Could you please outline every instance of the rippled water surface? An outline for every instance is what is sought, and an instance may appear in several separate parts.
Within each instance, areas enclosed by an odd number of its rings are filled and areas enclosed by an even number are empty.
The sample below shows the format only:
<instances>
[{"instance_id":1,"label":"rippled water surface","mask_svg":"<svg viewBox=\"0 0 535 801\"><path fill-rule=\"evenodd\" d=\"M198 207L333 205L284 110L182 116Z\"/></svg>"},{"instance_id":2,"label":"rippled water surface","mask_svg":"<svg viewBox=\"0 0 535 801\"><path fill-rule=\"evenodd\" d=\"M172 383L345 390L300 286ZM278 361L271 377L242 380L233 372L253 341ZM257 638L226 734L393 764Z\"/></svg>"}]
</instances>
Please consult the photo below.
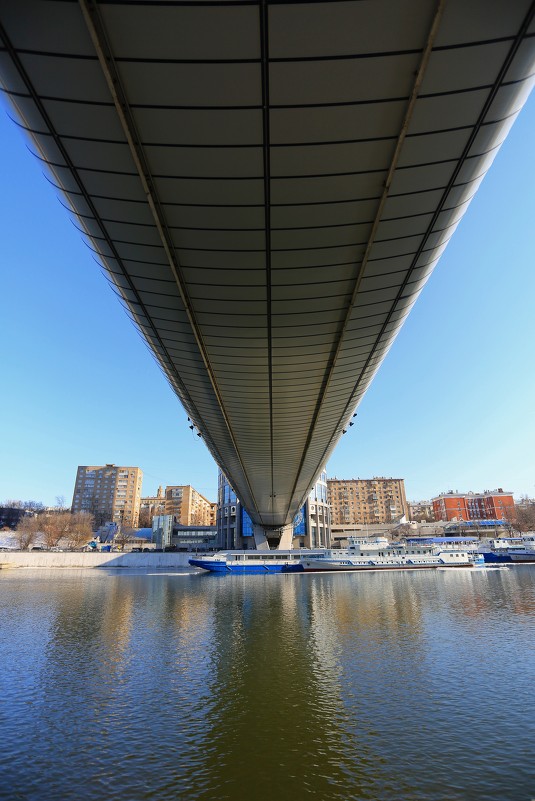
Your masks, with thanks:
<instances>
[{"instance_id":1,"label":"rippled water surface","mask_svg":"<svg viewBox=\"0 0 535 801\"><path fill-rule=\"evenodd\" d=\"M0 798L45 801L172 799L258 801L353 799L455 801L532 801L535 789L535 566L519 566L506 570L342 575L228 576L92 571L0 570Z\"/></svg>"}]
</instances>

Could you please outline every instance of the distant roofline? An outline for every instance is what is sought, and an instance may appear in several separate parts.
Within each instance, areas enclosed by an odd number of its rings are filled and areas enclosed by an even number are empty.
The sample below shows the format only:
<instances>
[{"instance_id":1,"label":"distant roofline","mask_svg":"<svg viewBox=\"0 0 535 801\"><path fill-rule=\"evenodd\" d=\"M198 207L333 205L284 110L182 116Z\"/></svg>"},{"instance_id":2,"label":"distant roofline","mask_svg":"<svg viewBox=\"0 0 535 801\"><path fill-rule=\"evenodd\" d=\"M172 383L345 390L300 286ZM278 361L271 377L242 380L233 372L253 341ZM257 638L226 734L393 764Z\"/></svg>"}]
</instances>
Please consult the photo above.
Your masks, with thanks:
<instances>
[{"instance_id":1,"label":"distant roofline","mask_svg":"<svg viewBox=\"0 0 535 801\"><path fill-rule=\"evenodd\" d=\"M327 483L331 481L341 482L364 481L370 482L371 481L404 481L404 478L391 477L383 476L375 476L371 478L339 478L335 477L331 478L327 478Z\"/></svg>"},{"instance_id":2,"label":"distant roofline","mask_svg":"<svg viewBox=\"0 0 535 801\"><path fill-rule=\"evenodd\" d=\"M131 466L125 465L118 465L110 463L102 465L78 465L77 469L103 469L107 468L122 469L137 470L141 470L141 468L137 466L129 465Z\"/></svg>"},{"instance_id":3,"label":"distant roofline","mask_svg":"<svg viewBox=\"0 0 535 801\"><path fill-rule=\"evenodd\" d=\"M457 492L449 491L433 497L430 501L438 500L445 498L480 498L496 496L514 496L514 492L501 489L487 490L480 492L475 492L471 491L467 492Z\"/></svg>"}]
</instances>

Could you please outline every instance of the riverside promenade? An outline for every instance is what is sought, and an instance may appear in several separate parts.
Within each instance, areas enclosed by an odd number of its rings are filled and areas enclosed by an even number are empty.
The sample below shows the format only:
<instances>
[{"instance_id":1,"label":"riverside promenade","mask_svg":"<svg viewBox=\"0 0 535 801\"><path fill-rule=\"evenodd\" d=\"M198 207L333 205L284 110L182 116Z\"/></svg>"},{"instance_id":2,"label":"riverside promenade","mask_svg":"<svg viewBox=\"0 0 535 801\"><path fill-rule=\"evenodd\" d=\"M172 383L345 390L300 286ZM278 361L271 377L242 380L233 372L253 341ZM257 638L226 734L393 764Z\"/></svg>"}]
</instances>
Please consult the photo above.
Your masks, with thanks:
<instances>
[{"instance_id":1,"label":"riverside promenade","mask_svg":"<svg viewBox=\"0 0 535 801\"><path fill-rule=\"evenodd\" d=\"M160 569L171 569L181 567L189 567L188 560L194 556L193 552L135 553L121 553L115 552L105 553L75 552L26 552L15 551L0 553L0 569L25 568L43 568L47 569L64 568L84 568L91 569L114 568L137 569L153 568Z\"/></svg>"}]
</instances>

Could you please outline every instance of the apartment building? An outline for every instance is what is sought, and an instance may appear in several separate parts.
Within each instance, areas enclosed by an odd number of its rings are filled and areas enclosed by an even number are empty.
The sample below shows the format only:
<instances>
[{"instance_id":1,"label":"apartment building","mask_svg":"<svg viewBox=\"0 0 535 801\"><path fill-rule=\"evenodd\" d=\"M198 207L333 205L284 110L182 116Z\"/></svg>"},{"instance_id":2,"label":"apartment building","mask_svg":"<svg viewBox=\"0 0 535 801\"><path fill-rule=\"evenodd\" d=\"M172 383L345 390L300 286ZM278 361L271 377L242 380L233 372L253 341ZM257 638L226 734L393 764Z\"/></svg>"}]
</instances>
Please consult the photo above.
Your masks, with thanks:
<instances>
[{"instance_id":1,"label":"apartment building","mask_svg":"<svg viewBox=\"0 0 535 801\"><path fill-rule=\"evenodd\" d=\"M72 512L89 512L94 516L96 528L107 522L112 522L134 528L138 525L143 474L140 468L128 466L117 466L113 464L107 464L103 466L78 466L72 505Z\"/></svg>"},{"instance_id":2,"label":"apartment building","mask_svg":"<svg viewBox=\"0 0 535 801\"><path fill-rule=\"evenodd\" d=\"M175 486L167 486L165 492L165 514L173 516L175 522L185 526L199 525L204 526L214 525L214 504L207 499L190 485L177 485Z\"/></svg>"},{"instance_id":3,"label":"apartment building","mask_svg":"<svg viewBox=\"0 0 535 801\"><path fill-rule=\"evenodd\" d=\"M402 517L408 518L408 508L403 479L380 477L375 477L371 479L328 479L328 499L331 506L332 525L390 523L398 523Z\"/></svg>"},{"instance_id":4,"label":"apartment building","mask_svg":"<svg viewBox=\"0 0 535 801\"><path fill-rule=\"evenodd\" d=\"M497 520L508 519L514 510L514 502L513 493L499 488L491 491L487 490L481 493L468 492L463 494L452 490L434 497L432 501L435 519L447 521L456 520Z\"/></svg>"}]
</instances>

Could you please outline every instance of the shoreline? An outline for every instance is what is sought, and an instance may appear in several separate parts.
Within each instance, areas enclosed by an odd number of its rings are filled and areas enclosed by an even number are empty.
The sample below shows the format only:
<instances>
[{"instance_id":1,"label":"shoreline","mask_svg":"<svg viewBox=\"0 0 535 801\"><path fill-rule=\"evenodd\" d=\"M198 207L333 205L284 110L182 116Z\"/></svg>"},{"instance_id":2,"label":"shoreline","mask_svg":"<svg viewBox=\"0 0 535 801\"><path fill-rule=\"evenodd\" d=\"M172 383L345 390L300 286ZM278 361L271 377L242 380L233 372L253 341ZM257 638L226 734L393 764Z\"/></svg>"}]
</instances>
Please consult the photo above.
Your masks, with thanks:
<instances>
[{"instance_id":1,"label":"shoreline","mask_svg":"<svg viewBox=\"0 0 535 801\"><path fill-rule=\"evenodd\" d=\"M45 569L60 568L80 568L87 569L110 568L121 568L130 569L190 567L188 560L195 557L195 552L173 552L153 553L149 552L135 553L122 553L112 552L108 553L72 552L40 552L36 553L15 551L0 553L0 570L9 569L41 568Z\"/></svg>"}]
</instances>

